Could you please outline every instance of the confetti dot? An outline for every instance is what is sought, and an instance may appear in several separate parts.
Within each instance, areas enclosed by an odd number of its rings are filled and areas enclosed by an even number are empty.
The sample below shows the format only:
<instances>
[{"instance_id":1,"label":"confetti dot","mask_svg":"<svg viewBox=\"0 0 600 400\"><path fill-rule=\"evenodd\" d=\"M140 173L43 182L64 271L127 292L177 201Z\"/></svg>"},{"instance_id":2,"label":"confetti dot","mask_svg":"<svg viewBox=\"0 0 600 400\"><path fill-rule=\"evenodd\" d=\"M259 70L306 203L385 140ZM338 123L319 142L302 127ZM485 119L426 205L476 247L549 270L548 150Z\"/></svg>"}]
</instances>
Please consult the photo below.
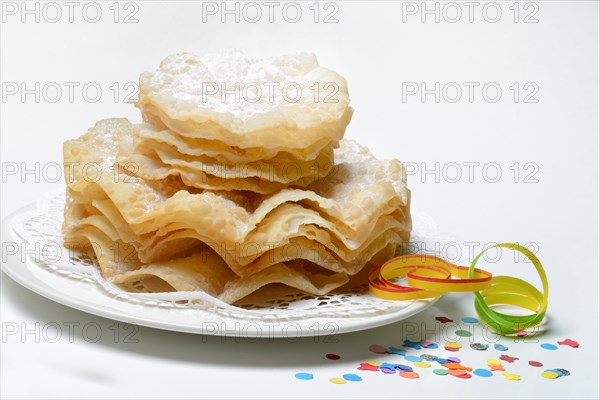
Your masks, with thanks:
<instances>
[{"instance_id":1,"label":"confetti dot","mask_svg":"<svg viewBox=\"0 0 600 400\"><path fill-rule=\"evenodd\" d=\"M545 371L541 373L541 376L548 379L554 379L558 378L558 374L556 372L550 371Z\"/></svg>"},{"instance_id":2,"label":"confetti dot","mask_svg":"<svg viewBox=\"0 0 600 400\"><path fill-rule=\"evenodd\" d=\"M325 357L330 360L339 360L340 358L340 356L336 354L329 353L328 355L327 353Z\"/></svg>"},{"instance_id":3,"label":"confetti dot","mask_svg":"<svg viewBox=\"0 0 600 400\"><path fill-rule=\"evenodd\" d=\"M487 362L488 365L501 365L502 363L498 360L492 359L488 359Z\"/></svg>"},{"instance_id":4,"label":"confetti dot","mask_svg":"<svg viewBox=\"0 0 600 400\"><path fill-rule=\"evenodd\" d=\"M457 378L465 379L469 379L473 376L471 374L467 373L463 375L458 375Z\"/></svg>"},{"instance_id":5,"label":"confetti dot","mask_svg":"<svg viewBox=\"0 0 600 400\"><path fill-rule=\"evenodd\" d=\"M359 375L353 374L345 374L342 376L345 380L353 382L358 382L362 381L362 379Z\"/></svg>"},{"instance_id":6,"label":"confetti dot","mask_svg":"<svg viewBox=\"0 0 600 400\"><path fill-rule=\"evenodd\" d=\"M415 342L408 340L404 340L403 346L405 347L409 347L417 350L421 349L422 343L421 341Z\"/></svg>"},{"instance_id":7,"label":"confetti dot","mask_svg":"<svg viewBox=\"0 0 600 400\"><path fill-rule=\"evenodd\" d=\"M423 354L419 357L422 359L428 361L433 361L437 360L437 357L433 355L427 354Z\"/></svg>"},{"instance_id":8,"label":"confetti dot","mask_svg":"<svg viewBox=\"0 0 600 400\"><path fill-rule=\"evenodd\" d=\"M451 362L449 359L439 358L437 358L436 361L440 364L445 364Z\"/></svg>"},{"instance_id":9,"label":"confetti dot","mask_svg":"<svg viewBox=\"0 0 600 400\"><path fill-rule=\"evenodd\" d=\"M561 373L562 375L560 376L569 376L570 374L570 372L568 370L564 369L558 369L558 368L553 371L557 371Z\"/></svg>"},{"instance_id":10,"label":"confetti dot","mask_svg":"<svg viewBox=\"0 0 600 400\"><path fill-rule=\"evenodd\" d=\"M391 354L397 354L402 356L406 355L407 350L405 349L401 349L394 347L390 347L387 352Z\"/></svg>"},{"instance_id":11,"label":"confetti dot","mask_svg":"<svg viewBox=\"0 0 600 400\"><path fill-rule=\"evenodd\" d=\"M491 371L484 369L477 369L473 371L473 374L482 377L489 377L493 376L493 373Z\"/></svg>"},{"instance_id":12,"label":"confetti dot","mask_svg":"<svg viewBox=\"0 0 600 400\"><path fill-rule=\"evenodd\" d=\"M464 366L459 363L451 363L447 364L444 364L442 365L450 370L461 370L472 371L472 368L465 366Z\"/></svg>"},{"instance_id":13,"label":"confetti dot","mask_svg":"<svg viewBox=\"0 0 600 400\"><path fill-rule=\"evenodd\" d=\"M516 334L518 337L522 337L527 336L528 333L525 331L521 331Z\"/></svg>"},{"instance_id":14,"label":"confetti dot","mask_svg":"<svg viewBox=\"0 0 600 400\"><path fill-rule=\"evenodd\" d=\"M379 370L378 366L373 365L368 363L361 363L359 367L357 368L358 370L373 371L377 371Z\"/></svg>"},{"instance_id":15,"label":"confetti dot","mask_svg":"<svg viewBox=\"0 0 600 400\"><path fill-rule=\"evenodd\" d=\"M477 318L471 317L463 317L462 320L465 323L470 323L474 324L479 322Z\"/></svg>"},{"instance_id":16,"label":"confetti dot","mask_svg":"<svg viewBox=\"0 0 600 400\"><path fill-rule=\"evenodd\" d=\"M437 375L448 375L448 370L446 369L434 369L433 372L434 373Z\"/></svg>"},{"instance_id":17,"label":"confetti dot","mask_svg":"<svg viewBox=\"0 0 600 400\"><path fill-rule=\"evenodd\" d=\"M383 367L384 368L380 368L380 371L386 374L395 374L396 370L394 369L387 368Z\"/></svg>"},{"instance_id":18,"label":"confetti dot","mask_svg":"<svg viewBox=\"0 0 600 400\"><path fill-rule=\"evenodd\" d=\"M338 377L334 377L336 378L332 378L329 380L331 383L338 384L345 384L346 382L346 380Z\"/></svg>"},{"instance_id":19,"label":"confetti dot","mask_svg":"<svg viewBox=\"0 0 600 400\"><path fill-rule=\"evenodd\" d=\"M528 364L534 367L541 367L544 365L540 362L536 361L529 361Z\"/></svg>"},{"instance_id":20,"label":"confetti dot","mask_svg":"<svg viewBox=\"0 0 600 400\"><path fill-rule=\"evenodd\" d=\"M458 349L462 348L462 345L460 343L454 342L446 342L445 345L446 348L454 348Z\"/></svg>"},{"instance_id":21,"label":"confetti dot","mask_svg":"<svg viewBox=\"0 0 600 400\"><path fill-rule=\"evenodd\" d=\"M412 367L406 365L400 364L398 364L397 367L397 369L400 369L402 371L413 371Z\"/></svg>"},{"instance_id":22,"label":"confetti dot","mask_svg":"<svg viewBox=\"0 0 600 400\"><path fill-rule=\"evenodd\" d=\"M460 337L468 337L472 336L471 332L464 330L458 330L454 333Z\"/></svg>"},{"instance_id":23,"label":"confetti dot","mask_svg":"<svg viewBox=\"0 0 600 400\"><path fill-rule=\"evenodd\" d=\"M381 364L381 362L374 360L369 360L365 362L367 363L374 366L380 366Z\"/></svg>"},{"instance_id":24,"label":"confetti dot","mask_svg":"<svg viewBox=\"0 0 600 400\"><path fill-rule=\"evenodd\" d=\"M455 376L459 376L466 375L468 372L466 370L460 369L452 369L447 372L451 375Z\"/></svg>"},{"instance_id":25,"label":"confetti dot","mask_svg":"<svg viewBox=\"0 0 600 400\"><path fill-rule=\"evenodd\" d=\"M521 380L521 379L520 375L516 374L511 374L507 372L503 372L502 376L503 375L508 380Z\"/></svg>"},{"instance_id":26,"label":"confetti dot","mask_svg":"<svg viewBox=\"0 0 600 400\"><path fill-rule=\"evenodd\" d=\"M553 372L557 374L559 378L560 377L563 375L559 370L555 369L550 369L548 370L543 371L546 372Z\"/></svg>"},{"instance_id":27,"label":"confetti dot","mask_svg":"<svg viewBox=\"0 0 600 400\"><path fill-rule=\"evenodd\" d=\"M477 343L473 343L469 346L473 349L479 351L483 351L487 350L489 346L487 344Z\"/></svg>"},{"instance_id":28,"label":"confetti dot","mask_svg":"<svg viewBox=\"0 0 600 400\"><path fill-rule=\"evenodd\" d=\"M444 323L453 322L453 320L443 316L439 316L434 318L439 322Z\"/></svg>"},{"instance_id":29,"label":"confetti dot","mask_svg":"<svg viewBox=\"0 0 600 400\"><path fill-rule=\"evenodd\" d=\"M302 373L296 373L295 376L297 379L304 380L311 380L315 377L312 375L314 374L301 372Z\"/></svg>"},{"instance_id":30,"label":"confetti dot","mask_svg":"<svg viewBox=\"0 0 600 400\"><path fill-rule=\"evenodd\" d=\"M543 343L545 344L541 344L540 347L547 350L556 350L559 348L556 345L548 343Z\"/></svg>"},{"instance_id":31,"label":"confetti dot","mask_svg":"<svg viewBox=\"0 0 600 400\"><path fill-rule=\"evenodd\" d=\"M445 350L448 351L452 352L456 352L460 350L460 348L452 347L444 347Z\"/></svg>"},{"instance_id":32,"label":"confetti dot","mask_svg":"<svg viewBox=\"0 0 600 400\"><path fill-rule=\"evenodd\" d=\"M426 362L421 361L419 362L414 362L414 366L422 368L429 368L431 366L430 364Z\"/></svg>"},{"instance_id":33,"label":"confetti dot","mask_svg":"<svg viewBox=\"0 0 600 400\"><path fill-rule=\"evenodd\" d=\"M567 338L568 339L566 339L562 341L558 341L558 344L561 345L569 346L574 348L578 348L579 347L579 343L578 342Z\"/></svg>"},{"instance_id":34,"label":"confetti dot","mask_svg":"<svg viewBox=\"0 0 600 400\"><path fill-rule=\"evenodd\" d=\"M461 359L457 357L450 357L447 359L451 362L456 363L460 363L461 361Z\"/></svg>"},{"instance_id":35,"label":"confetti dot","mask_svg":"<svg viewBox=\"0 0 600 400\"><path fill-rule=\"evenodd\" d=\"M508 349L509 348L501 344L495 344L494 347L496 350L501 351L507 351Z\"/></svg>"},{"instance_id":36,"label":"confetti dot","mask_svg":"<svg viewBox=\"0 0 600 400\"><path fill-rule=\"evenodd\" d=\"M410 355L405 357L406 360L412 362L420 362L422 358L415 356Z\"/></svg>"},{"instance_id":37,"label":"confetti dot","mask_svg":"<svg viewBox=\"0 0 600 400\"><path fill-rule=\"evenodd\" d=\"M517 360L519 360L520 359L516 357L512 357L504 354L499 357L501 361L502 360L511 363L512 363Z\"/></svg>"},{"instance_id":38,"label":"confetti dot","mask_svg":"<svg viewBox=\"0 0 600 400\"><path fill-rule=\"evenodd\" d=\"M387 348L377 344L371 344L373 345L369 346L369 351L370 351L377 354L382 354L387 353L388 349Z\"/></svg>"},{"instance_id":39,"label":"confetti dot","mask_svg":"<svg viewBox=\"0 0 600 400\"><path fill-rule=\"evenodd\" d=\"M419 378L419 374L415 372L406 371L404 372L400 372L399 375L404 378L409 379L415 379Z\"/></svg>"},{"instance_id":40,"label":"confetti dot","mask_svg":"<svg viewBox=\"0 0 600 400\"><path fill-rule=\"evenodd\" d=\"M501 365L489 365L490 372L491 371L505 371L504 367Z\"/></svg>"}]
</instances>

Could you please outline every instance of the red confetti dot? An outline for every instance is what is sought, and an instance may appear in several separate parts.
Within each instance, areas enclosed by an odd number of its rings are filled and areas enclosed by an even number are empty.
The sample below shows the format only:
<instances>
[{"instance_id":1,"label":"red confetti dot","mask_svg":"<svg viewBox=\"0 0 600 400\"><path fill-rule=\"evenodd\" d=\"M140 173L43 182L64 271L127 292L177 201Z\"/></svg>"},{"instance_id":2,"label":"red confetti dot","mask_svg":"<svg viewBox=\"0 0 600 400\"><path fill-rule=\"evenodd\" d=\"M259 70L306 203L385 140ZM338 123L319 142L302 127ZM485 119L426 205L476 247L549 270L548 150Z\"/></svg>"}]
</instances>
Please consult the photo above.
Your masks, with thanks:
<instances>
[{"instance_id":1,"label":"red confetti dot","mask_svg":"<svg viewBox=\"0 0 600 400\"><path fill-rule=\"evenodd\" d=\"M373 345L369 346L369 351L370 351L377 354L383 354L387 353L387 348L377 344L371 344Z\"/></svg>"},{"instance_id":2,"label":"red confetti dot","mask_svg":"<svg viewBox=\"0 0 600 400\"><path fill-rule=\"evenodd\" d=\"M442 323L454 322L453 321L453 320L443 316L442 316L435 317L436 320Z\"/></svg>"},{"instance_id":3,"label":"red confetti dot","mask_svg":"<svg viewBox=\"0 0 600 400\"><path fill-rule=\"evenodd\" d=\"M361 363L359 367L357 369L361 370L370 371L379 371L379 370L378 366L376 366L366 363Z\"/></svg>"},{"instance_id":4,"label":"red confetti dot","mask_svg":"<svg viewBox=\"0 0 600 400\"><path fill-rule=\"evenodd\" d=\"M544 365L540 362L536 361L529 361L529 365L533 366L534 367L541 367Z\"/></svg>"},{"instance_id":5,"label":"red confetti dot","mask_svg":"<svg viewBox=\"0 0 600 400\"><path fill-rule=\"evenodd\" d=\"M568 338L562 341L558 341L559 346L560 345L564 345L569 346L573 348L577 348L579 347L579 343L578 342Z\"/></svg>"},{"instance_id":6,"label":"red confetti dot","mask_svg":"<svg viewBox=\"0 0 600 400\"><path fill-rule=\"evenodd\" d=\"M326 358L332 360L339 360L340 358L340 356L336 354L328 353L330 354L326 354Z\"/></svg>"},{"instance_id":7,"label":"red confetti dot","mask_svg":"<svg viewBox=\"0 0 600 400\"><path fill-rule=\"evenodd\" d=\"M520 359L516 357L512 357L504 354L499 357L501 359L499 360L508 361L506 362L512 363L517 360L519 360Z\"/></svg>"}]
</instances>

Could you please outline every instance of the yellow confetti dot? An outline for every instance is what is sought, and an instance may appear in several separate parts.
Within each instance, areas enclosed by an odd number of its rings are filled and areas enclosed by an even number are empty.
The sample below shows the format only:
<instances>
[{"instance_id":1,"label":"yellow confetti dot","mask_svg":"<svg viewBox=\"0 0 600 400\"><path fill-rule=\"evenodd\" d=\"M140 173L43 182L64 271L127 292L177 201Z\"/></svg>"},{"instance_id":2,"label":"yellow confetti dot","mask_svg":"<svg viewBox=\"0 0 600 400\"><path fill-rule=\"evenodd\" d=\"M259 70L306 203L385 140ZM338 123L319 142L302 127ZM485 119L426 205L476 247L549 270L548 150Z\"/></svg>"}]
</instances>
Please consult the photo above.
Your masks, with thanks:
<instances>
[{"instance_id":1,"label":"yellow confetti dot","mask_svg":"<svg viewBox=\"0 0 600 400\"><path fill-rule=\"evenodd\" d=\"M458 348L456 349L462 348L462 345L460 343L454 342L446 342L445 345L445 347L454 348Z\"/></svg>"},{"instance_id":2,"label":"yellow confetti dot","mask_svg":"<svg viewBox=\"0 0 600 400\"><path fill-rule=\"evenodd\" d=\"M420 361L422 362L414 362L414 366L422 368L429 368L431 365L429 363Z\"/></svg>"},{"instance_id":3,"label":"yellow confetti dot","mask_svg":"<svg viewBox=\"0 0 600 400\"><path fill-rule=\"evenodd\" d=\"M512 374L505 372L502 375L506 377L507 380L521 380L521 379L520 375L516 374Z\"/></svg>"},{"instance_id":4,"label":"yellow confetti dot","mask_svg":"<svg viewBox=\"0 0 600 400\"><path fill-rule=\"evenodd\" d=\"M501 365L502 363L498 360L492 359L488 359L490 360L487 360L488 365Z\"/></svg>"},{"instance_id":5,"label":"yellow confetti dot","mask_svg":"<svg viewBox=\"0 0 600 400\"><path fill-rule=\"evenodd\" d=\"M343 379L338 377L335 377L330 379L330 382L336 384L345 384L346 382L347 381Z\"/></svg>"},{"instance_id":6,"label":"yellow confetti dot","mask_svg":"<svg viewBox=\"0 0 600 400\"><path fill-rule=\"evenodd\" d=\"M381 364L382 363L377 361L371 360L365 362L365 363L375 366L380 366Z\"/></svg>"},{"instance_id":7,"label":"yellow confetti dot","mask_svg":"<svg viewBox=\"0 0 600 400\"><path fill-rule=\"evenodd\" d=\"M556 379L558 376L559 375L555 372L551 371L546 371L541 373L541 376L548 379Z\"/></svg>"}]
</instances>

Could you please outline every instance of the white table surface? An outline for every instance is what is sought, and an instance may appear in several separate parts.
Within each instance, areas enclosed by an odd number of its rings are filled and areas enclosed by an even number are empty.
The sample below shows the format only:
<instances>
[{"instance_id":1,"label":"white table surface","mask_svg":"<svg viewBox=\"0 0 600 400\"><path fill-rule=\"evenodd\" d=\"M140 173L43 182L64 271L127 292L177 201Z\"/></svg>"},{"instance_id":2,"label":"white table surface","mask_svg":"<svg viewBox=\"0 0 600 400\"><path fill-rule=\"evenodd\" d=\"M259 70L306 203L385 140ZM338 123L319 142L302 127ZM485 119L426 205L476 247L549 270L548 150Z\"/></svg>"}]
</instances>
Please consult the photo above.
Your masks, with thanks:
<instances>
[{"instance_id":1,"label":"white table surface","mask_svg":"<svg viewBox=\"0 0 600 400\"><path fill-rule=\"evenodd\" d=\"M506 365L509 372L521 373L522 381L509 381L500 376L466 380L436 376L426 369L414 382L380 373L356 371L359 362L370 359L400 362L398 356L379 357L366 350L370 344L400 345L408 328L433 323L436 314L457 318L474 314L471 295L449 295L425 312L406 321L371 330L325 338L294 340L223 339L140 328L131 344L113 334L114 322L61 306L28 291L3 274L1 281L1 398L284 398L488 398L598 398L599 233L598 204L599 73L598 2L541 1L519 5L519 23L514 22L513 2L498 2L503 14L497 23L486 22L480 11L486 6L488 20L495 15L485 1L475 8L472 23L468 21L468 8L458 1L464 17L457 23L448 22L455 12L440 2L441 22L408 13L421 2L338 2L337 23L314 23L310 3L299 3L304 15L296 25L285 21L276 11L273 22L220 21L217 15L202 21L202 4L195 2L136 2L138 24L113 23L112 2L98 2L104 14L96 25L85 21L76 7L73 24L68 22L67 8L58 3L64 14L59 22L49 24L50 8L37 24L30 15L21 23L21 10L4 9L1 36L1 79L3 83L66 82L97 82L104 92L96 104L85 100L77 89L72 103L65 93L58 103L47 102L49 94L37 104L31 94L23 102L17 94L2 99L0 120L2 169L1 213L2 218L48 191L63 187L42 166L61 161L61 142L81 135L98 119L121 116L139 121L137 109L123 102L124 91L115 102L110 85L136 81L140 71L154 69L165 55L184 50L203 52L234 46L252 55L265 56L294 51L315 51L321 63L347 77L355 115L346 135L369 146L379 158L398 158L421 170L408 177L415 207L433 216L440 228L480 249L485 243L507 241L534 244L550 279L549 332L532 344L500 339L520 361ZM422 103L417 95L402 99L403 82L443 86L449 82L497 83L503 92L497 103L487 102L477 89L471 103L466 90L458 103L448 102L451 93L436 103L431 94ZM455 354L473 367L485 367L485 359L499 356L498 351L477 352L467 347ZM549 368L567 368L572 376L549 381L525 362L539 359ZM534 272L506 263L490 266L491 271L535 279ZM553 353L539 348L541 342L555 342L568 337L580 341L579 350L563 346ZM97 344L86 341L81 326L96 322L104 332ZM355 371L365 379L361 382L335 386L328 379ZM58 323L65 331L56 344L44 339L43 328ZM523 103L527 82L537 85L536 103ZM493 170L482 176L483 165L496 162L503 176L493 184ZM41 174L9 174L13 166L34 168L39 161ZM525 162L537 167L534 183L525 183ZM421 175L422 168L433 169L438 161L443 175L438 183L433 174ZM452 184L453 163L460 164L463 178ZM312 382L294 379L295 372L314 372ZM35 332L22 336L5 334L15 326ZM523 17L537 9L537 23L523 23ZM522 90L516 104L510 87L516 81ZM470 183L466 163L479 163ZM340 361L325 360L325 353L341 354ZM517 161L521 172L515 184L513 164ZM121 4L120 19L133 9ZM75 326L70 341L67 325ZM328 11L322 3L320 18ZM448 354L437 349L431 354Z\"/></svg>"}]
</instances>

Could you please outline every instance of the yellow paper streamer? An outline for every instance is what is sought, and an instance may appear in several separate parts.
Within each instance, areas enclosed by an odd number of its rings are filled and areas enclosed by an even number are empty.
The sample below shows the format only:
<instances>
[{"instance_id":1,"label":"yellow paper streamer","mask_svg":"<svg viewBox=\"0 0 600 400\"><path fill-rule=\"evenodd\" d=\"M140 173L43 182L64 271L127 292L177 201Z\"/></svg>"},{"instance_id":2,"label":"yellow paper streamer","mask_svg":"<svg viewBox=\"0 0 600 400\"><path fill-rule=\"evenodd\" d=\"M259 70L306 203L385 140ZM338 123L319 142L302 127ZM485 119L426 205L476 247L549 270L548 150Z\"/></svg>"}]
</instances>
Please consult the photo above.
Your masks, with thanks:
<instances>
[{"instance_id":1,"label":"yellow paper streamer","mask_svg":"<svg viewBox=\"0 0 600 400\"><path fill-rule=\"evenodd\" d=\"M448 292L474 292L476 312L484 323L495 331L503 335L513 335L538 324L543 320L548 304L548 281L540 261L531 251L522 246L512 243L502 243L490 247L477 255L469 267L457 266L435 256L421 255L409 255L397 257L372 270L369 275L369 286L371 293L378 297L389 300L411 300L437 297ZM527 282L517 278L505 276L492 277L491 273L474 267L485 252L493 248L507 248L524 254L534 265L542 281L543 293ZM520 307L532 311L533 314L522 316L509 315L495 311L492 307L500 305L508 305ZM408 286L397 285L390 282L391 279L407 276Z\"/></svg>"}]
</instances>

